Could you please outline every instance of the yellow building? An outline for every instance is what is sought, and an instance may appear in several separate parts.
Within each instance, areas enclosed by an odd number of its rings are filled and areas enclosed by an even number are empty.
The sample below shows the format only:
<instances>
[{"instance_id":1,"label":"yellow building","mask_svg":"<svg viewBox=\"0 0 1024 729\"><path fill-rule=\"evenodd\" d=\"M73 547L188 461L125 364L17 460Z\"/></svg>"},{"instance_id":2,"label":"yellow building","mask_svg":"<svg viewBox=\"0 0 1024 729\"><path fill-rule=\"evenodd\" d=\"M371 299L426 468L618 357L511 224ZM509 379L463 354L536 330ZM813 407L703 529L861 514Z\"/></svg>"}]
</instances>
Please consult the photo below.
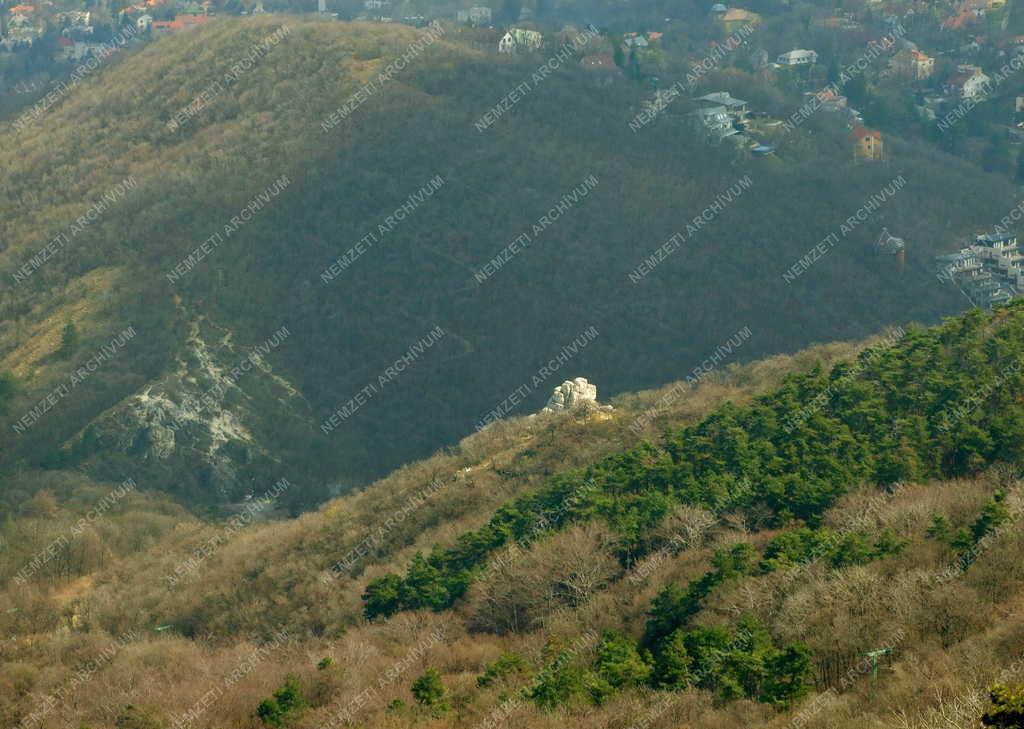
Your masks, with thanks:
<instances>
[{"instance_id":1,"label":"yellow building","mask_svg":"<svg viewBox=\"0 0 1024 729\"><path fill-rule=\"evenodd\" d=\"M855 143L855 154L857 158L875 161L881 161L883 158L884 146L881 132L863 127L856 127L851 134Z\"/></svg>"}]
</instances>

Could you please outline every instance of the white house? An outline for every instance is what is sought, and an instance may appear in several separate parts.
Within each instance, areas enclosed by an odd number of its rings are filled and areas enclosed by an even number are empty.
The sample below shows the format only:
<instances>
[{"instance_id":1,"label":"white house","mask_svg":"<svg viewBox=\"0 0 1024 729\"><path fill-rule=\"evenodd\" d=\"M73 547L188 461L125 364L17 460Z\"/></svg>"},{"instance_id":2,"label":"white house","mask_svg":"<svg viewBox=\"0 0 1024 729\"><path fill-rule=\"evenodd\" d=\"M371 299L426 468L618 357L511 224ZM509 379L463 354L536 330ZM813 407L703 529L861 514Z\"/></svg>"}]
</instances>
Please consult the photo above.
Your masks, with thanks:
<instances>
[{"instance_id":1,"label":"white house","mask_svg":"<svg viewBox=\"0 0 1024 729\"><path fill-rule=\"evenodd\" d=\"M814 50L796 49L782 54L777 57L776 63L781 66L792 66L811 65L817 63L817 54Z\"/></svg>"},{"instance_id":2,"label":"white house","mask_svg":"<svg viewBox=\"0 0 1024 729\"><path fill-rule=\"evenodd\" d=\"M964 82L961 88L961 95L965 98L969 98L977 100L983 99L987 94L991 84L991 79L983 73L979 72Z\"/></svg>"},{"instance_id":3,"label":"white house","mask_svg":"<svg viewBox=\"0 0 1024 729\"><path fill-rule=\"evenodd\" d=\"M0 42L7 51L23 46L32 46L34 42L42 37L44 29L37 27L26 15L14 14L9 21L7 35Z\"/></svg>"},{"instance_id":4,"label":"white house","mask_svg":"<svg viewBox=\"0 0 1024 729\"><path fill-rule=\"evenodd\" d=\"M1024 270L1021 266L1024 259L1019 249L1016 236L1011 234L976 235L974 244L963 248L957 253L939 256L935 259L942 267L941 277L952 280L975 304L989 308L996 304L1002 304L1019 295L1024 287Z\"/></svg>"},{"instance_id":5,"label":"white house","mask_svg":"<svg viewBox=\"0 0 1024 729\"><path fill-rule=\"evenodd\" d=\"M991 86L991 79L979 67L963 65L959 67L958 73L954 74L947 83L947 88L950 93L960 98L975 101L980 101L986 97Z\"/></svg>"},{"instance_id":6,"label":"white house","mask_svg":"<svg viewBox=\"0 0 1024 729\"><path fill-rule=\"evenodd\" d=\"M91 22L91 13L87 11L69 11L56 14L57 20L62 27L61 33L66 37L70 37L74 33L88 35L94 33L94 28Z\"/></svg>"},{"instance_id":7,"label":"white house","mask_svg":"<svg viewBox=\"0 0 1024 729\"><path fill-rule=\"evenodd\" d=\"M152 27L153 21L153 17L147 14L143 14L137 19L136 24L138 31L149 31Z\"/></svg>"},{"instance_id":8,"label":"white house","mask_svg":"<svg viewBox=\"0 0 1024 729\"><path fill-rule=\"evenodd\" d=\"M500 40L498 49L499 53L514 53L524 51L534 51L539 50L542 44L543 40L541 33L537 31L514 28L510 28Z\"/></svg>"},{"instance_id":9,"label":"white house","mask_svg":"<svg viewBox=\"0 0 1024 729\"><path fill-rule=\"evenodd\" d=\"M734 127L732 118L724 106L712 106L697 110L690 115L693 120L694 129L698 134L702 134L710 141L717 143L726 138L739 133Z\"/></svg>"},{"instance_id":10,"label":"white house","mask_svg":"<svg viewBox=\"0 0 1024 729\"><path fill-rule=\"evenodd\" d=\"M727 111L729 115L736 119L741 120L746 116L748 110L746 101L732 97L730 93L725 91L720 91L707 94L693 100L705 108L710 107L722 107Z\"/></svg>"}]
</instances>

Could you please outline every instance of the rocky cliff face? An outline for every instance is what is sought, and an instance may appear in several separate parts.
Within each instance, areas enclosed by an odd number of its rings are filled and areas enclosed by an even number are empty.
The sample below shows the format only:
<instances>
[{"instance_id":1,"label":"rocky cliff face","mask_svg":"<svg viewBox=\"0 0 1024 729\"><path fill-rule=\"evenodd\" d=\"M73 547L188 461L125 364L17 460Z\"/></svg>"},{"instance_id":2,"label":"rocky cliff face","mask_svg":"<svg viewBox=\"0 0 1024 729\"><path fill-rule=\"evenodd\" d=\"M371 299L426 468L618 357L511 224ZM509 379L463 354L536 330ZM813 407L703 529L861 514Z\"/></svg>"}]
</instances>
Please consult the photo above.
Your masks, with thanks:
<instances>
[{"instance_id":1,"label":"rocky cliff face","mask_svg":"<svg viewBox=\"0 0 1024 729\"><path fill-rule=\"evenodd\" d=\"M193 324L173 370L101 415L67 446L69 451L94 462L108 460L114 454L120 477L131 476L144 482L147 471L181 470L192 475L192 486L201 490L205 501L233 502L259 489L260 474L280 460L256 433L276 416L307 417L310 411L300 393L286 380L274 373L264 357L291 333L284 328L258 347L248 350L234 346L232 333L201 318Z\"/></svg>"}]
</instances>

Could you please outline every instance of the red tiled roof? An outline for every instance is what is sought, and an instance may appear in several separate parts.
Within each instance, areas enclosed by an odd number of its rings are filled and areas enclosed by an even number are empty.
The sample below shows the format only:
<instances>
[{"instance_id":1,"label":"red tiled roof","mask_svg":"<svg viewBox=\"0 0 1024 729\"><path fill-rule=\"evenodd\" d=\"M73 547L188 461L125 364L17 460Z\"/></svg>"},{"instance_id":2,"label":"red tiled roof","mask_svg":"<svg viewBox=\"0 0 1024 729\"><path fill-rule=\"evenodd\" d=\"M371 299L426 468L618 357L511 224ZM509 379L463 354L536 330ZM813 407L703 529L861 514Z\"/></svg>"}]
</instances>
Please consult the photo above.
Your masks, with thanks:
<instances>
[{"instance_id":1,"label":"red tiled roof","mask_svg":"<svg viewBox=\"0 0 1024 729\"><path fill-rule=\"evenodd\" d=\"M757 14L740 8L730 8L723 17L723 21L733 21L754 20L759 17Z\"/></svg>"},{"instance_id":2,"label":"red tiled roof","mask_svg":"<svg viewBox=\"0 0 1024 729\"><path fill-rule=\"evenodd\" d=\"M20 4L11 8L10 11L13 14L26 14L34 12L34 7L30 5L24 4Z\"/></svg>"},{"instance_id":3,"label":"red tiled roof","mask_svg":"<svg viewBox=\"0 0 1024 729\"><path fill-rule=\"evenodd\" d=\"M852 130L851 134L858 142L868 137L872 137L880 140L882 135L880 131L870 129L860 126L858 126Z\"/></svg>"}]
</instances>

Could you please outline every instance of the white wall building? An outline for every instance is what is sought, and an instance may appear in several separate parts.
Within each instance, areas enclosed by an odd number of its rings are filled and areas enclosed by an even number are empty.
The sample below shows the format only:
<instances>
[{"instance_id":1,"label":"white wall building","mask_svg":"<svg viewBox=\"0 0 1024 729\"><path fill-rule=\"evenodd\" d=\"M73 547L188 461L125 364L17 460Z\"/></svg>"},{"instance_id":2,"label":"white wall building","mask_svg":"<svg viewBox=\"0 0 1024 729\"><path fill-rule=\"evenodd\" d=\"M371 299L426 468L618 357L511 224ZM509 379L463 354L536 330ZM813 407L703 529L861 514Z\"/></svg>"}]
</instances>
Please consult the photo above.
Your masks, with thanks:
<instances>
[{"instance_id":1,"label":"white wall building","mask_svg":"<svg viewBox=\"0 0 1024 729\"><path fill-rule=\"evenodd\" d=\"M799 49L795 49L782 54L777 57L776 63L781 66L794 66L811 65L817 63L817 54L814 50Z\"/></svg>"},{"instance_id":2,"label":"white wall building","mask_svg":"<svg viewBox=\"0 0 1024 729\"><path fill-rule=\"evenodd\" d=\"M540 32L526 29L510 28L500 40L498 48L499 53L513 53L539 50L542 46L543 38Z\"/></svg>"}]
</instances>

